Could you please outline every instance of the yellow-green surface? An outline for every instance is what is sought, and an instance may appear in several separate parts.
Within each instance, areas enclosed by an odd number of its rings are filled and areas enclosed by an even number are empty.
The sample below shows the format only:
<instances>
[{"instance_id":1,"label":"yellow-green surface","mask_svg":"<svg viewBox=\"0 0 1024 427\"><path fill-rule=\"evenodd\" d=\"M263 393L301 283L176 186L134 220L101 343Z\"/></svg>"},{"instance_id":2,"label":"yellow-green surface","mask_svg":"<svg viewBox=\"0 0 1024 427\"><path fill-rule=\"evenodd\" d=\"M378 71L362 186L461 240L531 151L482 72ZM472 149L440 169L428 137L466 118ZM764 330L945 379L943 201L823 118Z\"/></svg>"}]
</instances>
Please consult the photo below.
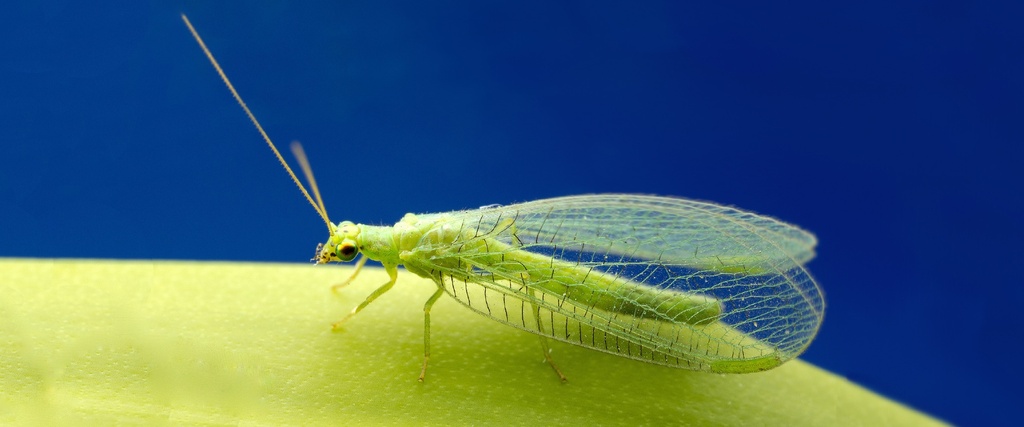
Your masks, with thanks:
<instances>
[{"instance_id":1,"label":"yellow-green surface","mask_svg":"<svg viewBox=\"0 0 1024 427\"><path fill-rule=\"evenodd\" d=\"M335 296L328 287L346 277L349 269L300 265L225 263L0 259L0 424L31 425L127 424L132 425L323 425L422 424L623 425L925 425L939 422L797 359L766 373L735 375L700 373L647 364L553 342L554 357L570 381L562 385L542 357L536 336L495 323L446 298L435 305L432 314L432 357L425 384L416 381L422 360L422 304L435 288L432 283L403 271L395 288L349 322L343 332L332 333L329 327L386 278L383 270L368 268L352 286Z\"/></svg>"}]
</instances>

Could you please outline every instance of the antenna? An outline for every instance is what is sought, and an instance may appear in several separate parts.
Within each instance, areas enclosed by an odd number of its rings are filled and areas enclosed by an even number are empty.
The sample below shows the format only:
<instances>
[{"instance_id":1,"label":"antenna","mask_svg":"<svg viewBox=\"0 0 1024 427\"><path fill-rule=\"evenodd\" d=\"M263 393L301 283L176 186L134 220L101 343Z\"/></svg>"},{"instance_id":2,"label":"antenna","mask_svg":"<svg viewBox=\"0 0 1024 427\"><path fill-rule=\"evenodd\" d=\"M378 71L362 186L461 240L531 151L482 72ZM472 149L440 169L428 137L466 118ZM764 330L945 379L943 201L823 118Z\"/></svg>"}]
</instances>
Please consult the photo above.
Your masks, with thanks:
<instances>
[{"instance_id":1,"label":"antenna","mask_svg":"<svg viewBox=\"0 0 1024 427\"><path fill-rule=\"evenodd\" d=\"M182 19L197 42L235 99L240 105L287 172L309 202L325 222L332 235L336 229L328 217L306 156L297 142L293 142L292 149L298 159L308 181L316 196L316 202L310 195L285 160L259 122L238 93L227 76L185 14L181 14Z\"/></svg>"},{"instance_id":2,"label":"antenna","mask_svg":"<svg viewBox=\"0 0 1024 427\"><path fill-rule=\"evenodd\" d=\"M326 208L322 200L321 194L313 174L312 168L304 151L300 143L297 140L292 142L290 147L299 164L300 168L304 173L319 206L319 210L323 217L327 218ZM334 229L332 224L328 221L329 228L333 231Z\"/></svg>"}]
</instances>

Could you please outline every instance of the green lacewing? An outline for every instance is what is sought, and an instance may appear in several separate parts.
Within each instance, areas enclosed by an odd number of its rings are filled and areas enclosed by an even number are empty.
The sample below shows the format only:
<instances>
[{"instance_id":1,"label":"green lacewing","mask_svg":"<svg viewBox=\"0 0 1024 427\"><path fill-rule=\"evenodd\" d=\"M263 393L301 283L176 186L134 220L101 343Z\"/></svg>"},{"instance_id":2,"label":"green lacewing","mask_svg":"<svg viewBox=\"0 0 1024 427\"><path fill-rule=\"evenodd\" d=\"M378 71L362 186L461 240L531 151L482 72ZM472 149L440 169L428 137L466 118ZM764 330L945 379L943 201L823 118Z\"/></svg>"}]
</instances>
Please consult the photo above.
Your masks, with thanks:
<instances>
[{"instance_id":1,"label":"green lacewing","mask_svg":"<svg viewBox=\"0 0 1024 427\"><path fill-rule=\"evenodd\" d=\"M581 195L437 214L406 214L395 226L374 226L344 221L335 225L329 219L306 156L297 142L291 145L316 200L307 191L239 95L187 17L181 17L228 88L312 206L326 223L331 236L317 248L315 263L350 262L362 254L352 275L340 287L354 280L368 258L380 262L390 277L334 327L352 317L396 284L398 267L435 282L438 288L425 304L423 381L429 357L430 308L444 294L484 316L540 336L545 357L564 382L565 378L551 360L546 342L548 338L654 364L719 373L745 373L769 370L801 354L814 338L824 317L823 293L804 266L815 256L816 237L800 228L769 217L718 204L671 197L622 194Z\"/></svg>"}]
</instances>

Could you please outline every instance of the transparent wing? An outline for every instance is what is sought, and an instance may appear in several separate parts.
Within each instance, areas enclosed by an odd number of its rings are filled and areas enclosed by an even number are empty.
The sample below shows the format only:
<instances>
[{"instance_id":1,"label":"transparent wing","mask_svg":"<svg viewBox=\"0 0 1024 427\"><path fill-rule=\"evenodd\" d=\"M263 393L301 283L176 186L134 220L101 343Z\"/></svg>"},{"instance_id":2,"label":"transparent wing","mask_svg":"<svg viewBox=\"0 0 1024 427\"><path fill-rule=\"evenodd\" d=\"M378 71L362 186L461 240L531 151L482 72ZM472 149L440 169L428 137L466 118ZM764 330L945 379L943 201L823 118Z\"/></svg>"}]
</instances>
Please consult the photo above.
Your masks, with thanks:
<instances>
[{"instance_id":1,"label":"transparent wing","mask_svg":"<svg viewBox=\"0 0 1024 427\"><path fill-rule=\"evenodd\" d=\"M434 224L405 263L409 269L434 278L453 297L473 309L502 322L560 340L654 363L720 372L747 372L768 369L803 352L815 335L823 318L824 303L820 289L802 265L814 256L815 237L803 230L770 218L719 205L674 198L628 195L596 195L568 197L444 214L420 215L420 220Z\"/></svg>"},{"instance_id":2,"label":"transparent wing","mask_svg":"<svg viewBox=\"0 0 1024 427\"><path fill-rule=\"evenodd\" d=\"M590 233L600 233L612 238L632 238L653 243L641 246L639 255L649 257L663 255L698 268L715 269L727 258L737 261L748 259L748 267L756 267L757 259L771 262L786 259L802 264L811 260L815 255L816 238L804 230L768 217L712 203L676 198L630 195L594 195L550 199L508 207L530 212L550 211L552 219L565 220L565 226L572 228L583 224L579 220L592 219L604 227L600 230L590 229ZM556 226L538 227L534 236L536 241L557 240L564 232ZM773 250L752 252L766 241L773 243ZM657 239L672 239L671 244L664 244Z\"/></svg>"}]
</instances>

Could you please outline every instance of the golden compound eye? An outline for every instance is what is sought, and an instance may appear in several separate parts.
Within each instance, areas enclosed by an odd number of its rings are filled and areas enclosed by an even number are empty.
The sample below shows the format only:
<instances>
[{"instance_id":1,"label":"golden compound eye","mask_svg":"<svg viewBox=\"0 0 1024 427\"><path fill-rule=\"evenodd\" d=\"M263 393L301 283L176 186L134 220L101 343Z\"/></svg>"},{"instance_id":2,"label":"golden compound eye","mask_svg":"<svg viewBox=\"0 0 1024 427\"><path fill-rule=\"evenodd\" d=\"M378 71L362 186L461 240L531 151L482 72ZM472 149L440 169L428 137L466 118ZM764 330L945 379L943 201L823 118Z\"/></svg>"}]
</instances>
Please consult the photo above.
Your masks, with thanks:
<instances>
[{"instance_id":1,"label":"golden compound eye","mask_svg":"<svg viewBox=\"0 0 1024 427\"><path fill-rule=\"evenodd\" d=\"M355 245L351 242L345 242L337 246L336 250L337 256L341 261L351 261L357 255L358 251Z\"/></svg>"}]
</instances>

